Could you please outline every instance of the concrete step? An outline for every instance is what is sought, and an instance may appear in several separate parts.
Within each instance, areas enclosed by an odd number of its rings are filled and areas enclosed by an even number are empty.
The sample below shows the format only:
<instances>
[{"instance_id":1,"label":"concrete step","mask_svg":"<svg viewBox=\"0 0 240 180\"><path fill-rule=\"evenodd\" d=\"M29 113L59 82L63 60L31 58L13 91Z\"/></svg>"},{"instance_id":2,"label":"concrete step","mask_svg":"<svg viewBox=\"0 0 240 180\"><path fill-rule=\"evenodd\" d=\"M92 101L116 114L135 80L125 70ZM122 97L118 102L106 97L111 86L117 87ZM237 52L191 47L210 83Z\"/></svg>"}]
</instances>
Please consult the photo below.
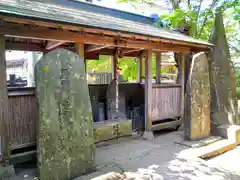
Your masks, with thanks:
<instances>
[{"instance_id":1,"label":"concrete step","mask_svg":"<svg viewBox=\"0 0 240 180\"><path fill-rule=\"evenodd\" d=\"M240 126L238 125L232 125L227 124L223 125L217 126L217 130L218 134L224 138L225 138L236 143L238 146L240 143Z\"/></svg>"},{"instance_id":2,"label":"concrete step","mask_svg":"<svg viewBox=\"0 0 240 180\"><path fill-rule=\"evenodd\" d=\"M222 137L218 136L211 136L200 140L194 141L189 140L185 140L181 142L177 142L175 143L179 144L189 147L194 148L198 148L209 145L210 144L214 143L218 141L222 140Z\"/></svg>"},{"instance_id":3,"label":"concrete step","mask_svg":"<svg viewBox=\"0 0 240 180\"><path fill-rule=\"evenodd\" d=\"M207 158L211 158L222 154L226 152L235 148L236 148L236 143L227 139L223 139L213 143L206 146L201 147L196 149L195 152L197 156L197 157L205 159Z\"/></svg>"}]
</instances>

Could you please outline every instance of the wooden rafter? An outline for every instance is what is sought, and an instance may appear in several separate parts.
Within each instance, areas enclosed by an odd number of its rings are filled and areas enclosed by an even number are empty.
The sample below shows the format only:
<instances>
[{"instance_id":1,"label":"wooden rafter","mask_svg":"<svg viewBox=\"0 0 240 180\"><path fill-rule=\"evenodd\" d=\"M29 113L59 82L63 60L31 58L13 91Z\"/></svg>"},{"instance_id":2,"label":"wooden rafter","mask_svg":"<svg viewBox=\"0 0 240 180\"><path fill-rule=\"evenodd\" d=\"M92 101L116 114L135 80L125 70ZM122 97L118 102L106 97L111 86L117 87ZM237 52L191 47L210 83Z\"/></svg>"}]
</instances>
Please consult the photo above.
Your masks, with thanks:
<instances>
[{"instance_id":1,"label":"wooden rafter","mask_svg":"<svg viewBox=\"0 0 240 180\"><path fill-rule=\"evenodd\" d=\"M199 52L202 49L209 50L210 47L205 45L199 44L195 44L178 40L174 40L162 39L155 37L151 37L142 35L138 35L129 33L122 33L109 30L98 29L94 28L89 28L78 26L62 24L58 23L48 22L37 20L27 19L12 17L6 16L2 16L1 14L0 19L1 19L7 22L11 22L24 24L35 25L43 27L49 27L54 28L52 27L59 29L60 26L63 30L79 31L80 32L95 34L98 34L110 36L118 36L126 38L133 39L141 40L158 42L160 41L163 43L173 44L181 46L181 45L186 46L190 46L194 48L200 48Z\"/></svg>"},{"instance_id":2,"label":"wooden rafter","mask_svg":"<svg viewBox=\"0 0 240 180\"><path fill-rule=\"evenodd\" d=\"M144 49L129 49L131 50L126 50L122 51L123 55L124 55L134 52L138 52Z\"/></svg>"},{"instance_id":3,"label":"wooden rafter","mask_svg":"<svg viewBox=\"0 0 240 180\"><path fill-rule=\"evenodd\" d=\"M37 27L31 28L17 24L6 24L2 26L0 26L0 34L5 34L5 36L10 37L17 37L33 39L51 40L60 41L77 42L81 42L86 44L105 45L124 48L146 49L150 49L154 51L166 51L183 52L187 52L191 51L191 47L179 47L179 45L158 43L151 42L147 41L143 41L131 40L124 38L119 38L99 35L95 35L87 33L83 33L66 31L59 31L47 28L41 27Z\"/></svg>"},{"instance_id":4,"label":"wooden rafter","mask_svg":"<svg viewBox=\"0 0 240 180\"><path fill-rule=\"evenodd\" d=\"M85 48L85 52L89 52L98 51L102 49L110 47L110 45L102 45L104 46L100 45L89 45Z\"/></svg>"},{"instance_id":5,"label":"wooden rafter","mask_svg":"<svg viewBox=\"0 0 240 180\"><path fill-rule=\"evenodd\" d=\"M65 41L48 41L47 45L46 46L46 50L51 50L67 42Z\"/></svg>"},{"instance_id":6,"label":"wooden rafter","mask_svg":"<svg viewBox=\"0 0 240 180\"><path fill-rule=\"evenodd\" d=\"M5 49L8 50L13 50L28 51L35 51L44 52L45 50L45 48L38 44L28 44L24 43L10 42L6 42L5 45Z\"/></svg>"}]
</instances>

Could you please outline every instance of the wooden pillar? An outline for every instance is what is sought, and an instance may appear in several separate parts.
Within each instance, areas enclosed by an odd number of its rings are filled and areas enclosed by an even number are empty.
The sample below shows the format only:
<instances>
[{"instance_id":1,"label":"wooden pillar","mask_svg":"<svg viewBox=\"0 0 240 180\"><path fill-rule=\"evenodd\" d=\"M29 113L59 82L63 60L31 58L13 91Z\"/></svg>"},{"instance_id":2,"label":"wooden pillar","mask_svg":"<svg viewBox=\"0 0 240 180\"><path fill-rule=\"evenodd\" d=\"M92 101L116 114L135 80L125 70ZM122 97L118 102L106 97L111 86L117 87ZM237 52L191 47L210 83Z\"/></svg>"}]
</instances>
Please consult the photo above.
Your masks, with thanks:
<instances>
[{"instance_id":1,"label":"wooden pillar","mask_svg":"<svg viewBox=\"0 0 240 180\"><path fill-rule=\"evenodd\" d=\"M115 90L116 98L116 112L118 112L118 108L119 102L118 103L119 95L119 84L118 86L119 82L119 71L118 67L119 69L118 55L117 51L115 51L112 57L112 63L113 79L115 82L116 87L115 88L116 92Z\"/></svg>"},{"instance_id":2,"label":"wooden pillar","mask_svg":"<svg viewBox=\"0 0 240 180\"><path fill-rule=\"evenodd\" d=\"M8 163L9 157L9 139L8 134L9 136L8 128L9 130L8 124L9 122L8 117L9 119L8 112L8 94L6 78L6 68L5 49L5 39L3 35L0 35L0 134L1 138L0 141L1 151L3 159L3 162Z\"/></svg>"},{"instance_id":3,"label":"wooden pillar","mask_svg":"<svg viewBox=\"0 0 240 180\"><path fill-rule=\"evenodd\" d=\"M82 43L76 43L76 52L82 59L83 57L85 68L85 73L87 73L87 65L86 61L84 57L84 44Z\"/></svg>"},{"instance_id":4,"label":"wooden pillar","mask_svg":"<svg viewBox=\"0 0 240 180\"><path fill-rule=\"evenodd\" d=\"M141 84L142 79L141 79L143 75L143 53L141 53L138 58L138 80L137 78L138 82L140 82Z\"/></svg>"},{"instance_id":5,"label":"wooden pillar","mask_svg":"<svg viewBox=\"0 0 240 180\"><path fill-rule=\"evenodd\" d=\"M113 74L113 79L116 83L115 82L116 87L115 88L116 92L115 90L116 96L116 112L118 112L119 102L118 103L119 97L119 74L118 70L119 72L118 68L119 64L118 59L118 55L117 51L116 51L113 56L112 60Z\"/></svg>"},{"instance_id":6,"label":"wooden pillar","mask_svg":"<svg viewBox=\"0 0 240 180\"><path fill-rule=\"evenodd\" d=\"M112 63L112 79L115 80L118 78L118 69L117 71L118 63L118 56L116 51L113 55L112 57L111 55Z\"/></svg>"},{"instance_id":7,"label":"wooden pillar","mask_svg":"<svg viewBox=\"0 0 240 180\"><path fill-rule=\"evenodd\" d=\"M185 74L185 55L184 53L180 53L180 73L179 73L181 80L180 78L181 84L181 119L183 123L184 114L185 100L185 76L184 78Z\"/></svg>"},{"instance_id":8,"label":"wooden pillar","mask_svg":"<svg viewBox=\"0 0 240 180\"><path fill-rule=\"evenodd\" d=\"M157 52L156 55L156 84L160 84L161 82L161 53Z\"/></svg>"},{"instance_id":9,"label":"wooden pillar","mask_svg":"<svg viewBox=\"0 0 240 180\"><path fill-rule=\"evenodd\" d=\"M147 50L145 56L145 127L144 138L146 139L150 139L150 140L154 138L153 136L152 129L152 117L151 113L152 107L152 50Z\"/></svg>"}]
</instances>

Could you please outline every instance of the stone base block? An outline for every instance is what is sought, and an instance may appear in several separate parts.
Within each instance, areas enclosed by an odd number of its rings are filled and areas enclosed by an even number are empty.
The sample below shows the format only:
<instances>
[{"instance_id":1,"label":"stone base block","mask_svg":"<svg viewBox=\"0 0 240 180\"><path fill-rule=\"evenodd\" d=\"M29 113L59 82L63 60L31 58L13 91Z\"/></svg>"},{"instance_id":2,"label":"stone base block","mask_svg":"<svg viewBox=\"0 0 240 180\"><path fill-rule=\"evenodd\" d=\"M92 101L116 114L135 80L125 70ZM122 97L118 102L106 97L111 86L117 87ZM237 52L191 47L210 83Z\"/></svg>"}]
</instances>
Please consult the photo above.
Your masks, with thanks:
<instances>
[{"instance_id":1,"label":"stone base block","mask_svg":"<svg viewBox=\"0 0 240 180\"><path fill-rule=\"evenodd\" d=\"M220 135L225 138L231 141L236 143L238 146L240 143L240 126L238 125L232 125L226 124L224 125L218 126L218 131L219 135Z\"/></svg>"},{"instance_id":2,"label":"stone base block","mask_svg":"<svg viewBox=\"0 0 240 180\"><path fill-rule=\"evenodd\" d=\"M10 179L10 178L15 176L15 173L13 165L8 166L10 165L5 166L1 165L0 166L0 179L2 180L6 180Z\"/></svg>"},{"instance_id":3,"label":"stone base block","mask_svg":"<svg viewBox=\"0 0 240 180\"><path fill-rule=\"evenodd\" d=\"M115 139L126 136L131 136L132 134L132 121L130 120L122 120L120 121L107 121L103 123L95 123L94 126L94 130L95 142L107 141L108 140Z\"/></svg>"},{"instance_id":4,"label":"stone base block","mask_svg":"<svg viewBox=\"0 0 240 180\"><path fill-rule=\"evenodd\" d=\"M132 121L130 120L126 120L128 121L119 121L118 126L118 138L125 136L131 136L132 134Z\"/></svg>"},{"instance_id":5,"label":"stone base block","mask_svg":"<svg viewBox=\"0 0 240 180\"><path fill-rule=\"evenodd\" d=\"M143 135L143 139L146 140L154 140L154 135L152 131L145 131Z\"/></svg>"},{"instance_id":6,"label":"stone base block","mask_svg":"<svg viewBox=\"0 0 240 180\"><path fill-rule=\"evenodd\" d=\"M94 132L95 142L99 142L108 140L112 139L117 138L118 134L118 123L116 122L112 123L98 123L94 124Z\"/></svg>"}]
</instances>

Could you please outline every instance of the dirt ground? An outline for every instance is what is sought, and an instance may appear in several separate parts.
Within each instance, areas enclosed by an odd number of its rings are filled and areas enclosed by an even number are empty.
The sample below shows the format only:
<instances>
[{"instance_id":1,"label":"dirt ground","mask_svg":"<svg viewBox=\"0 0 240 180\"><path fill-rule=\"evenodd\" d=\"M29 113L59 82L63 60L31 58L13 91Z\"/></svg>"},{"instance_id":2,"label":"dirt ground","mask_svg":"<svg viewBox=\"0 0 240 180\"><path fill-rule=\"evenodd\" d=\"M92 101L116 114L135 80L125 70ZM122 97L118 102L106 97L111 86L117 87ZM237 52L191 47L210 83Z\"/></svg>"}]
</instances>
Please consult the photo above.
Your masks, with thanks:
<instances>
[{"instance_id":1,"label":"dirt ground","mask_svg":"<svg viewBox=\"0 0 240 180\"><path fill-rule=\"evenodd\" d=\"M96 149L96 160L97 172L77 178L76 180L89 180L109 172L138 172L138 174L143 174L147 179L162 180L203 180L235 180L240 179L240 165L239 167L240 151L238 148L228 152L222 155L207 161L190 156L186 153L189 148L178 144L179 142L183 141L183 131L174 132L176 131L167 132L166 131L155 134L155 139L152 141L148 141L137 139L132 139L130 138L103 144ZM33 180L36 172L36 168L26 167L21 167L16 169L17 176L11 180Z\"/></svg>"}]
</instances>

